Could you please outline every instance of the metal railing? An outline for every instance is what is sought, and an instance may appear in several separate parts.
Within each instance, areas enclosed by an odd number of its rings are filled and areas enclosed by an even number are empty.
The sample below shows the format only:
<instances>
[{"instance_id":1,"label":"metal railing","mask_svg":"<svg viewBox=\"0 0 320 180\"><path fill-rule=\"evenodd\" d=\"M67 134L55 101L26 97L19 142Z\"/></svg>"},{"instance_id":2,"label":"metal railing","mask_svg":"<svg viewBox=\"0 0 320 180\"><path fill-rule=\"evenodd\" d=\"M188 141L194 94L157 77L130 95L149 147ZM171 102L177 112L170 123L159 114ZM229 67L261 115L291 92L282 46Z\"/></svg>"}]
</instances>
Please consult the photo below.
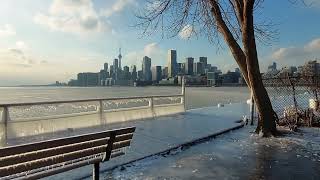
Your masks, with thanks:
<instances>
[{"instance_id":1,"label":"metal railing","mask_svg":"<svg viewBox=\"0 0 320 180\"><path fill-rule=\"evenodd\" d=\"M144 96L122 97L105 98L83 99L73 100L51 101L16 103L8 103L0 104L2 118L0 120L0 146L6 145L9 139L13 139L19 137L23 137L52 132L59 131L64 128L67 129L85 128L87 127L104 125L114 123L155 117L183 112L185 111L185 88L183 82L181 94ZM94 104L91 109L87 107L83 106L75 112L62 113L70 107L72 110L72 106L77 103ZM20 115L14 115L15 111L24 112ZM109 104L114 105L110 109L107 108ZM136 101L141 101L142 102L135 104L132 102ZM62 123L66 123L66 127L63 127ZM56 109L52 113L51 109ZM166 101L162 102L160 101L165 99ZM57 108L60 108L58 112Z\"/></svg>"}]
</instances>

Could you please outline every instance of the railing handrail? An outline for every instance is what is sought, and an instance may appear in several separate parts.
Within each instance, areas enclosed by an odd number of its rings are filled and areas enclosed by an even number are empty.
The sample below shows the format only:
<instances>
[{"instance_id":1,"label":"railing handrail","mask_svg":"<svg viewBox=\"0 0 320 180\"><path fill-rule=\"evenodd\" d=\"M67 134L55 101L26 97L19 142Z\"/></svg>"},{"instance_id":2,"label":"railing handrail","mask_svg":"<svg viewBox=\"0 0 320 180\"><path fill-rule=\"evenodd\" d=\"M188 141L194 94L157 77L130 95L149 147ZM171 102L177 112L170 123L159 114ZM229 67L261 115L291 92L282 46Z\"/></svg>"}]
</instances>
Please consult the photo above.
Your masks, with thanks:
<instances>
[{"instance_id":1,"label":"railing handrail","mask_svg":"<svg viewBox=\"0 0 320 180\"><path fill-rule=\"evenodd\" d=\"M136 99L153 98L157 98L174 97L178 97L185 96L182 94L174 94L170 95L159 95L141 96L135 96L121 97L105 98L101 98L83 99L66 100L54 101L40 101L36 102L12 103L0 103L0 107L6 107L23 106L39 105L48 104L52 104L71 103L83 102L100 101L107 101L117 100Z\"/></svg>"}]
</instances>

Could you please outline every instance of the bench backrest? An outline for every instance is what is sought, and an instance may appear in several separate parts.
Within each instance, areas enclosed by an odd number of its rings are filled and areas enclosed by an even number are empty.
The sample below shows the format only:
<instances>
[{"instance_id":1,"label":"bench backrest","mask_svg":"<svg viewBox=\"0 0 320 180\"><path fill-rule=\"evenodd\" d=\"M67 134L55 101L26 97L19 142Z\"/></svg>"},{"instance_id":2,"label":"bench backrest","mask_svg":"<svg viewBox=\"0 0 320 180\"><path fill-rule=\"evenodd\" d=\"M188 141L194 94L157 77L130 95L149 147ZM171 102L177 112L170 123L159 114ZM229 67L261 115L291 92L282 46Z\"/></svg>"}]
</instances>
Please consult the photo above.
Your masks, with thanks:
<instances>
[{"instance_id":1,"label":"bench backrest","mask_svg":"<svg viewBox=\"0 0 320 180\"><path fill-rule=\"evenodd\" d=\"M109 160L111 158L125 154L120 149L129 145L136 127L128 127L130 128L125 128L82 135L39 142L2 148L0 150L0 177L12 177L28 175L28 178L37 178L44 177L66 171L86 165Z\"/></svg>"}]
</instances>

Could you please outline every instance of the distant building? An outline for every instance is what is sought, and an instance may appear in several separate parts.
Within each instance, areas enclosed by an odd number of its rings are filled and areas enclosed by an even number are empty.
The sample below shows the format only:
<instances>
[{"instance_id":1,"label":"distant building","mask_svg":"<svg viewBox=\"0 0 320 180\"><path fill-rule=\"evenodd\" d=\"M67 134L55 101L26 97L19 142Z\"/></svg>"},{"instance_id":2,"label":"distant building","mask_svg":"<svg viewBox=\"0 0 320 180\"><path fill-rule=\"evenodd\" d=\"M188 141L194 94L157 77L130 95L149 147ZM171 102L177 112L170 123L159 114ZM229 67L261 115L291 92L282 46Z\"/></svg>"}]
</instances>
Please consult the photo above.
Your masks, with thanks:
<instances>
[{"instance_id":1,"label":"distant building","mask_svg":"<svg viewBox=\"0 0 320 180\"><path fill-rule=\"evenodd\" d=\"M215 66L211 66L210 71L211 72L217 72L218 70L219 69Z\"/></svg>"},{"instance_id":2,"label":"distant building","mask_svg":"<svg viewBox=\"0 0 320 180\"><path fill-rule=\"evenodd\" d=\"M105 72L108 72L108 63L104 63L104 68Z\"/></svg>"},{"instance_id":3,"label":"distant building","mask_svg":"<svg viewBox=\"0 0 320 180\"><path fill-rule=\"evenodd\" d=\"M217 72L208 72L207 75L207 85L210 86L216 86L221 85L220 74Z\"/></svg>"},{"instance_id":4,"label":"distant building","mask_svg":"<svg viewBox=\"0 0 320 180\"><path fill-rule=\"evenodd\" d=\"M151 69L151 58L147 57L149 56L144 56L142 64L143 80L146 81L150 81L152 80Z\"/></svg>"},{"instance_id":5,"label":"distant building","mask_svg":"<svg viewBox=\"0 0 320 180\"><path fill-rule=\"evenodd\" d=\"M118 80L119 72L119 63L118 59L114 59L113 64L113 78L116 80Z\"/></svg>"},{"instance_id":6,"label":"distant building","mask_svg":"<svg viewBox=\"0 0 320 180\"><path fill-rule=\"evenodd\" d=\"M194 58L190 57L188 57L187 59L186 57L185 70L185 74L189 75L193 75L194 71L193 73L194 69L193 71Z\"/></svg>"},{"instance_id":7,"label":"distant building","mask_svg":"<svg viewBox=\"0 0 320 180\"><path fill-rule=\"evenodd\" d=\"M203 63L204 69L207 68L207 57L199 57L199 62Z\"/></svg>"},{"instance_id":8,"label":"distant building","mask_svg":"<svg viewBox=\"0 0 320 180\"><path fill-rule=\"evenodd\" d=\"M241 72L239 68L235 68L235 72L237 73L241 73Z\"/></svg>"},{"instance_id":9,"label":"distant building","mask_svg":"<svg viewBox=\"0 0 320 180\"><path fill-rule=\"evenodd\" d=\"M138 74L138 80L143 80L144 79L144 75L142 70L139 70L137 74Z\"/></svg>"},{"instance_id":10,"label":"distant building","mask_svg":"<svg viewBox=\"0 0 320 180\"><path fill-rule=\"evenodd\" d=\"M99 85L104 86L105 85L105 81L107 78L107 72L104 70L100 70L99 75L99 79L98 77L99 81L98 79Z\"/></svg>"},{"instance_id":11,"label":"distant building","mask_svg":"<svg viewBox=\"0 0 320 180\"><path fill-rule=\"evenodd\" d=\"M109 73L109 77L112 78L114 77L114 70L113 65L110 65Z\"/></svg>"},{"instance_id":12,"label":"distant building","mask_svg":"<svg viewBox=\"0 0 320 180\"><path fill-rule=\"evenodd\" d=\"M204 64L201 62L197 62L196 63L195 62L193 67L194 75L199 75L204 74Z\"/></svg>"},{"instance_id":13,"label":"distant building","mask_svg":"<svg viewBox=\"0 0 320 180\"><path fill-rule=\"evenodd\" d=\"M123 69L123 78L124 80L128 80L132 78L130 76L129 67L128 66L124 66Z\"/></svg>"},{"instance_id":14,"label":"distant building","mask_svg":"<svg viewBox=\"0 0 320 180\"><path fill-rule=\"evenodd\" d=\"M68 86L78 86L78 81L75 79L71 79L70 81L69 79Z\"/></svg>"},{"instance_id":15,"label":"distant building","mask_svg":"<svg viewBox=\"0 0 320 180\"><path fill-rule=\"evenodd\" d=\"M77 75L77 79L79 86L85 86L83 87L90 86L98 86L99 84L99 73L95 73L88 72L84 73L80 73Z\"/></svg>"},{"instance_id":16,"label":"distant building","mask_svg":"<svg viewBox=\"0 0 320 180\"><path fill-rule=\"evenodd\" d=\"M268 67L268 71L277 71L277 66L276 62L273 62L271 66L270 64Z\"/></svg>"},{"instance_id":17,"label":"distant building","mask_svg":"<svg viewBox=\"0 0 320 180\"><path fill-rule=\"evenodd\" d=\"M168 77L175 77L177 74L177 51L175 50L169 50L168 53Z\"/></svg>"},{"instance_id":18,"label":"distant building","mask_svg":"<svg viewBox=\"0 0 320 180\"><path fill-rule=\"evenodd\" d=\"M184 75L185 73L185 63L178 63L178 68L177 73L180 75Z\"/></svg>"},{"instance_id":19,"label":"distant building","mask_svg":"<svg viewBox=\"0 0 320 180\"><path fill-rule=\"evenodd\" d=\"M162 70L162 79L167 79L168 77L168 67L164 67Z\"/></svg>"},{"instance_id":20,"label":"distant building","mask_svg":"<svg viewBox=\"0 0 320 180\"><path fill-rule=\"evenodd\" d=\"M131 78L132 80L136 80L138 76L137 77L137 72L136 67L137 66L133 65L131 67Z\"/></svg>"},{"instance_id":21,"label":"distant building","mask_svg":"<svg viewBox=\"0 0 320 180\"><path fill-rule=\"evenodd\" d=\"M153 67L152 68L152 81L158 83L162 78L162 71L161 66L155 66Z\"/></svg>"},{"instance_id":22,"label":"distant building","mask_svg":"<svg viewBox=\"0 0 320 180\"><path fill-rule=\"evenodd\" d=\"M309 61L304 64L302 74L304 76L319 76L320 74L320 64L315 60L313 61Z\"/></svg>"},{"instance_id":23,"label":"distant building","mask_svg":"<svg viewBox=\"0 0 320 180\"><path fill-rule=\"evenodd\" d=\"M226 85L229 84L239 84L239 82L240 74L236 72L232 72L228 71L227 73L222 75L222 84Z\"/></svg>"}]
</instances>

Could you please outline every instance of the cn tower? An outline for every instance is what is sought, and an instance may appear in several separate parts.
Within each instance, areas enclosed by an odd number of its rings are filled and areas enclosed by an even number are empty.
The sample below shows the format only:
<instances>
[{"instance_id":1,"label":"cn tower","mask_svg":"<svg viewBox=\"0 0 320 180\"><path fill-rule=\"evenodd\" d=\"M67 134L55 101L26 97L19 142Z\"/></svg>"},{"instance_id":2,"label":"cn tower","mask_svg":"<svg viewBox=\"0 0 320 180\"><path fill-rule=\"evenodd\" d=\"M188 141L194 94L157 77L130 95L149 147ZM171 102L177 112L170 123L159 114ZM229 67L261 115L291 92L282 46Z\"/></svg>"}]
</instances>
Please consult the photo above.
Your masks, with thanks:
<instances>
[{"instance_id":1,"label":"cn tower","mask_svg":"<svg viewBox=\"0 0 320 180\"><path fill-rule=\"evenodd\" d=\"M118 57L119 61L119 69L122 70L121 61L122 57L121 52L121 48L119 48L119 53Z\"/></svg>"}]
</instances>

